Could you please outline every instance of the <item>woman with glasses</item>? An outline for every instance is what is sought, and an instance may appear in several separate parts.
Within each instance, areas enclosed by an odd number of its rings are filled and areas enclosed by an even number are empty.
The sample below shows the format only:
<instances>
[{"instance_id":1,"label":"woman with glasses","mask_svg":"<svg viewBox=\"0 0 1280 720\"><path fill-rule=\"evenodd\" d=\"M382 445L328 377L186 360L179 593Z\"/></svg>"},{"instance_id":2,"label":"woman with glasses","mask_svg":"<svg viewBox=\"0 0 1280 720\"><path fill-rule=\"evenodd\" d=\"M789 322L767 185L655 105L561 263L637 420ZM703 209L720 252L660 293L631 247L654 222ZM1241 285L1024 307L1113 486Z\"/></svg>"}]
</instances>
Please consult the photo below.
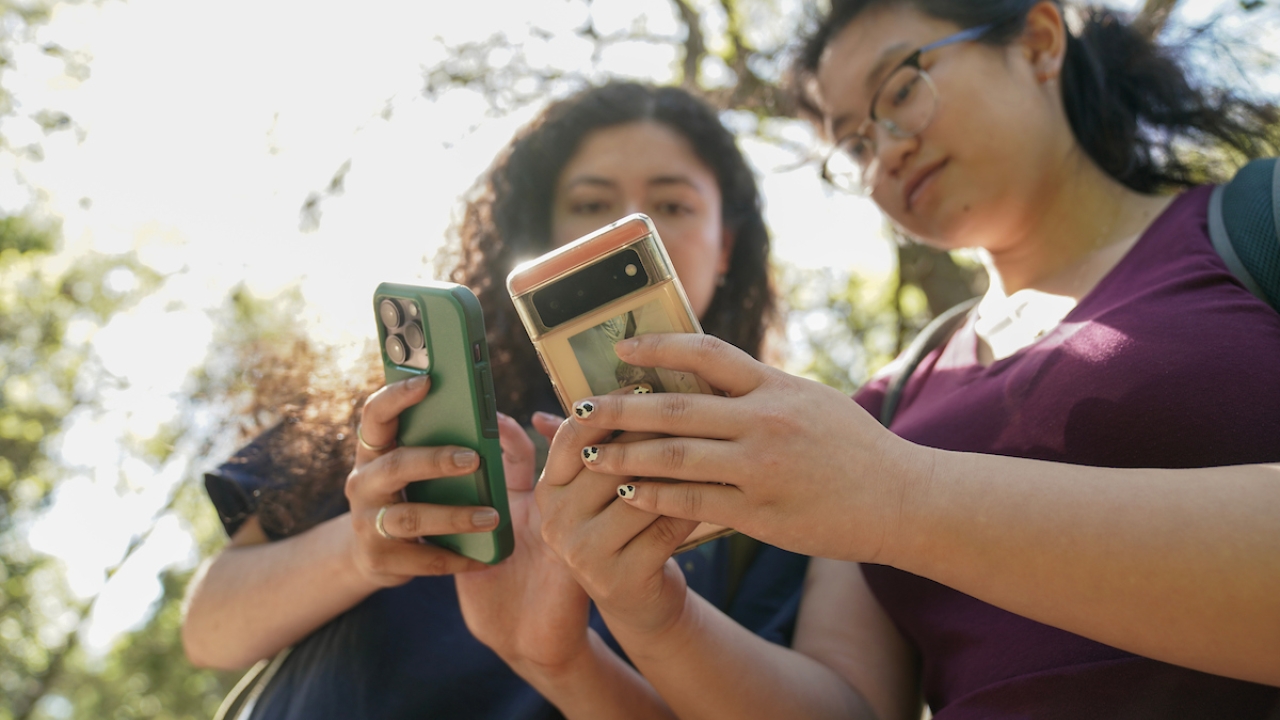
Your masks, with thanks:
<instances>
[{"instance_id":1,"label":"woman with glasses","mask_svg":"<svg viewBox=\"0 0 1280 720\"><path fill-rule=\"evenodd\" d=\"M925 357L908 382L888 433L876 423L888 380L877 377L853 398L762 366L714 339L659 335L619 342L617 353L627 363L696 372L725 395L600 397L584 401L556 436L537 495L546 539L587 591L630 658L681 718L836 717L916 718L923 698L938 718L1265 718L1280 710L1280 486L1273 471L1106 471L1100 468L1198 468L1280 460L1280 316L1236 282L1212 248L1206 229L1206 153L1252 156L1274 149L1277 112L1219 90L1196 90L1171 56L1109 11L1087 10L1073 31L1053 0L836 0L799 55L801 101L836 146L823 171L835 185L869 195L902 231L938 248L980 248L990 271L991 289L948 342ZM759 642L686 589L668 556L697 519L727 524L751 536L820 558L811 563L792 650ZM623 445L609 440L616 430L665 434ZM1007 456L1005 463L983 464L979 454ZM1060 463L1099 467L1083 475Z\"/></svg>"}]
</instances>

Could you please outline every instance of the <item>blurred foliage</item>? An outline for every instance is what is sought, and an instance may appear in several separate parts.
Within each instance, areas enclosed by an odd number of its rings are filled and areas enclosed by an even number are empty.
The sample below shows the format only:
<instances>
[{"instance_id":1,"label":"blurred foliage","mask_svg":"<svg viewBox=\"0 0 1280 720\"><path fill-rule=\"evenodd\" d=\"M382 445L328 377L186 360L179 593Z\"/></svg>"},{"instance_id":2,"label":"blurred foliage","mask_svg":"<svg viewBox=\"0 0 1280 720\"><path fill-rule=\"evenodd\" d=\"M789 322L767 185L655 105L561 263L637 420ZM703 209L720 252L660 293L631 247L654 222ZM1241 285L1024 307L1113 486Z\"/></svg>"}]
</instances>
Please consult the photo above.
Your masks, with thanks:
<instances>
[{"instance_id":1,"label":"blurred foliage","mask_svg":"<svg viewBox=\"0 0 1280 720\"><path fill-rule=\"evenodd\" d=\"M95 599L72 596L58 562L30 550L25 533L72 469L60 466L53 441L73 410L94 407L115 380L95 360L91 344L94 333L167 282L130 255L60 255L58 229L27 212L0 217L0 718L208 718L239 674L197 670L186 663L180 640L182 595L192 570L168 570L161 578L163 590L142 626L121 636L104 656L93 656L78 644ZM608 59L614 48L633 43L671 50L671 80L694 90L735 118L754 119L734 126L794 153L797 164L812 160L813 148L795 140L787 123L795 111L782 87L789 46L804 19L793 3L780 0L668 0L669 18L636 17L623 27L603 26L589 0L566 0L582 13L575 27L531 27L520 37L497 34L463 43L428 37L442 46L441 61L422 69L422 94L429 100L460 91L482 95L495 115L510 112L612 77ZM144 542L160 517L177 516L194 539L200 557L212 556L226 539L202 488L200 471L227 455L246 438L296 414L348 411L364 386L340 393L345 377L321 371L342 366L339 357L309 342L299 321L303 300L295 292L264 300L239 287L212 316L216 332L209 357L190 380L182 410L153 437L132 439L128 454L158 467L175 460L186 464L185 474L149 528L140 528L120 564ZM934 314L983 289L984 277L976 263L901 243L898 273L881 281L828 271L777 270L787 315L791 369L850 393L893 357ZM0 2L0 75L12 65L14 43L31 41L34 28L49 16L50 2ZM343 193L349 158L320 182L301 207L301 229L318 227L325 200ZM57 109L41 108L25 112L47 134L75 128L75 118ZM90 59L53 44L40 50L62 61L68 78L87 79ZM1176 0L1149 0L1153 32L1158 31ZM331 408L307 407L307 390L319 383L335 402ZM39 147L13 148L0 136L0 150L39 159ZM1275 3L1241 0L1233 12L1256 12ZM540 52L547 44L584 47L581 54ZM9 97L0 89L0 119L16 112ZM376 381L377 366L346 360L364 370ZM389 100L380 115L389 118L396 106ZM1246 68L1263 61L1249 56Z\"/></svg>"},{"instance_id":2,"label":"blurred foliage","mask_svg":"<svg viewBox=\"0 0 1280 720\"><path fill-rule=\"evenodd\" d=\"M839 273L829 269L812 270L785 267L779 269L778 276L784 310L788 321L787 336L790 355L787 359L787 370L851 394L895 356L899 329L892 281L875 283L854 274ZM915 323L925 317L923 303L910 315Z\"/></svg>"},{"instance_id":3,"label":"blurred foliage","mask_svg":"<svg viewBox=\"0 0 1280 720\"><path fill-rule=\"evenodd\" d=\"M0 653L0 684L8 704L0 708L0 720L19 718L209 718L241 673L197 670L186 661L180 638L183 593L194 571L167 571L162 577L163 592L143 626L118 638L104 657L91 656L79 645L79 634L89 623L95 598L75 599L61 583L58 564L21 547L20 533L7 526L2 533L6 579L0 634L6 650ZM195 540L200 558L212 556L226 542L222 527L204 491L200 473L213 457L223 457L238 443L279 421L290 405L301 405L307 375L319 365L335 365L334 358L309 344L297 322L302 299L295 290L268 301L237 288L214 313L217 330L209 357L192 379L188 392L191 402L155 436L138 442L131 452L158 465L179 449L189 459L187 475L154 519L170 514L180 517ZM89 255L55 279L41 278L28 283L25 313L9 313L0 305L0 317L21 319L24 325L13 334L36 337L25 329L39 324L46 352L67 351L58 342L67 321L53 312L37 312L40 293L64 300L63 314L89 315L99 327L132 302L151 293L161 280L128 256L109 258ZM24 494L20 511L5 518L29 516L45 503L57 482L66 476L38 442L28 444L28 454L48 470L39 478L41 492ZM112 298L102 283L125 266L141 278L130 293ZM49 436L70 409L93 405L97 399L92 391L75 394L57 409L45 413L50 419ZM65 363L64 385L93 372L90 346L81 343L74 363ZM145 542L153 526L139 531L114 572ZM47 365L33 352L32 365L37 368ZM275 396L263 397L260 388L274 388Z\"/></svg>"},{"instance_id":4,"label":"blurred foliage","mask_svg":"<svg viewBox=\"0 0 1280 720\"><path fill-rule=\"evenodd\" d=\"M167 570L161 577L163 594L154 605L155 611L145 626L123 636L105 658L93 659L78 650L68 659L68 666L76 669L67 673L46 698L35 717L66 717L59 710L69 710L76 718L93 718L174 720L212 717L223 697L239 674L195 669L184 660L180 637L182 617L181 599L193 572L175 573ZM207 500L202 495L199 500L207 505Z\"/></svg>"},{"instance_id":5,"label":"blurred foliage","mask_svg":"<svg viewBox=\"0 0 1280 720\"><path fill-rule=\"evenodd\" d=\"M60 229L33 208L10 209L0 220L0 718L208 717L233 678L190 671L179 648L180 598L186 577L164 577L165 593L148 625L124 639L104 658L88 658L80 645L80 633L92 611L94 598L77 598L67 586L61 562L33 551L26 536L59 485L77 471L62 465L55 440L72 411L96 408L114 381L93 357L92 337L113 319L156 290L164 280L131 254L61 253ZM34 42L37 27L49 17L53 3L37 1L18 3L0 1L0 75L13 67L17 44ZM0 117L24 113L47 135L75 126L71 117L57 108L18 109L6 92L0 90ZM38 50L62 61L65 74L80 81L88 76L87 57L47 43ZM135 456L162 462L176 437L144 438ZM38 162L43 155L38 145L14 146L0 135L0 151ZM213 516L202 493L182 500L183 512ZM132 545L135 549L148 531L143 531Z\"/></svg>"},{"instance_id":6,"label":"blurred foliage","mask_svg":"<svg viewBox=\"0 0 1280 720\"><path fill-rule=\"evenodd\" d=\"M0 654L0 691L9 701L7 709L0 709L0 718L21 718L65 668L65 662L76 643L74 632L89 611L89 603L72 597L61 578L59 566L49 558L33 553L26 543L25 534L36 514L46 506L54 488L72 472L58 463L47 440L59 432L63 419L74 409L96 403L98 387L83 382L91 354L88 342L94 331L156 287L161 279L130 255L107 256L89 253L70 261L55 253L57 229L40 227L18 216L0 220L0 364L4 378L0 388L0 634L6 651Z\"/></svg>"}]
</instances>

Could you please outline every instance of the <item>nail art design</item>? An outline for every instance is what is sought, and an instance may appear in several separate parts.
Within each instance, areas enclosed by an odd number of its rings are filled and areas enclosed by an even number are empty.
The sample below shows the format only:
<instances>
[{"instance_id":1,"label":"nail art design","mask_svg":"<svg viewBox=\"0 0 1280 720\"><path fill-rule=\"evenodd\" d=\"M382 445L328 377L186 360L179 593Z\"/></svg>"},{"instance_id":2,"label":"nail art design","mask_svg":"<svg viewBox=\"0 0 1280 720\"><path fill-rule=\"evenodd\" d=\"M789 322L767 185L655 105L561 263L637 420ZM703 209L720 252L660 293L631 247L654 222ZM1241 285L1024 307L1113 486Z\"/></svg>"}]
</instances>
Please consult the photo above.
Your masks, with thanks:
<instances>
[{"instance_id":1,"label":"nail art design","mask_svg":"<svg viewBox=\"0 0 1280 720\"><path fill-rule=\"evenodd\" d=\"M590 446L583 449L582 453L584 461L590 463L597 462L599 449L597 446Z\"/></svg>"},{"instance_id":2,"label":"nail art design","mask_svg":"<svg viewBox=\"0 0 1280 720\"><path fill-rule=\"evenodd\" d=\"M624 499L633 499L635 495L636 489L634 485L620 485L617 489L619 496Z\"/></svg>"},{"instance_id":3,"label":"nail art design","mask_svg":"<svg viewBox=\"0 0 1280 720\"><path fill-rule=\"evenodd\" d=\"M574 405L574 412L577 417L581 419L585 419L593 413L595 409L595 405L590 401L580 401Z\"/></svg>"},{"instance_id":4,"label":"nail art design","mask_svg":"<svg viewBox=\"0 0 1280 720\"><path fill-rule=\"evenodd\" d=\"M644 384L637 385L633 390L633 394L649 394L653 392L652 387L648 383Z\"/></svg>"}]
</instances>

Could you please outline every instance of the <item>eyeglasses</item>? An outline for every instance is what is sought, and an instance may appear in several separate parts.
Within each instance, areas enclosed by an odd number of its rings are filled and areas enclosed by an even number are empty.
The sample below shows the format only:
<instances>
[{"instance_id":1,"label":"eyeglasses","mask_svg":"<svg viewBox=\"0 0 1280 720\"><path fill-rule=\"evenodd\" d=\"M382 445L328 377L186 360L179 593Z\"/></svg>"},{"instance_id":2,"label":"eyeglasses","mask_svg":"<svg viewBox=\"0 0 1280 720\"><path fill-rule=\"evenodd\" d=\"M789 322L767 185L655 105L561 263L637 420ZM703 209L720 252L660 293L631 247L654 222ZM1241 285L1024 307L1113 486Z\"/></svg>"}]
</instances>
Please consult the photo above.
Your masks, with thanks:
<instances>
[{"instance_id":1,"label":"eyeglasses","mask_svg":"<svg viewBox=\"0 0 1280 720\"><path fill-rule=\"evenodd\" d=\"M937 107L937 90L932 79L919 65L923 53L949 45L976 40L995 25L985 24L970 28L921 47L906 58L888 75L872 96L869 116L855 132L840 139L827 155L822 166L822 177L840 190L859 195L869 195L878 182L882 166L873 132L875 125L900 140L917 136L930 124Z\"/></svg>"}]
</instances>

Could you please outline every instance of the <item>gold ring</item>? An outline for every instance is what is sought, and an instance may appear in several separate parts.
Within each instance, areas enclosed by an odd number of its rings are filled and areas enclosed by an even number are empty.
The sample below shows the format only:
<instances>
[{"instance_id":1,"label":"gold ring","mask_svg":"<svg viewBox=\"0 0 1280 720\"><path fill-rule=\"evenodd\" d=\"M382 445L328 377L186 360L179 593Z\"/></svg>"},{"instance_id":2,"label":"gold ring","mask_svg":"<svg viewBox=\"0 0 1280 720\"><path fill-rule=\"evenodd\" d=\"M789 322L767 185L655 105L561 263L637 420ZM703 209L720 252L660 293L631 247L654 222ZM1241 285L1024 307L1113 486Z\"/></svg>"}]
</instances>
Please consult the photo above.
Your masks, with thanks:
<instances>
[{"instance_id":1,"label":"gold ring","mask_svg":"<svg viewBox=\"0 0 1280 720\"><path fill-rule=\"evenodd\" d=\"M382 452L392 448L396 444L394 440L384 445L376 446L369 443L362 437L362 428L357 425L357 436L358 444L363 448L371 452Z\"/></svg>"},{"instance_id":2,"label":"gold ring","mask_svg":"<svg viewBox=\"0 0 1280 720\"><path fill-rule=\"evenodd\" d=\"M384 525L385 514L392 505L385 505L381 507L376 516L375 523L375 529L384 539L392 540L399 539L387 532Z\"/></svg>"}]
</instances>

